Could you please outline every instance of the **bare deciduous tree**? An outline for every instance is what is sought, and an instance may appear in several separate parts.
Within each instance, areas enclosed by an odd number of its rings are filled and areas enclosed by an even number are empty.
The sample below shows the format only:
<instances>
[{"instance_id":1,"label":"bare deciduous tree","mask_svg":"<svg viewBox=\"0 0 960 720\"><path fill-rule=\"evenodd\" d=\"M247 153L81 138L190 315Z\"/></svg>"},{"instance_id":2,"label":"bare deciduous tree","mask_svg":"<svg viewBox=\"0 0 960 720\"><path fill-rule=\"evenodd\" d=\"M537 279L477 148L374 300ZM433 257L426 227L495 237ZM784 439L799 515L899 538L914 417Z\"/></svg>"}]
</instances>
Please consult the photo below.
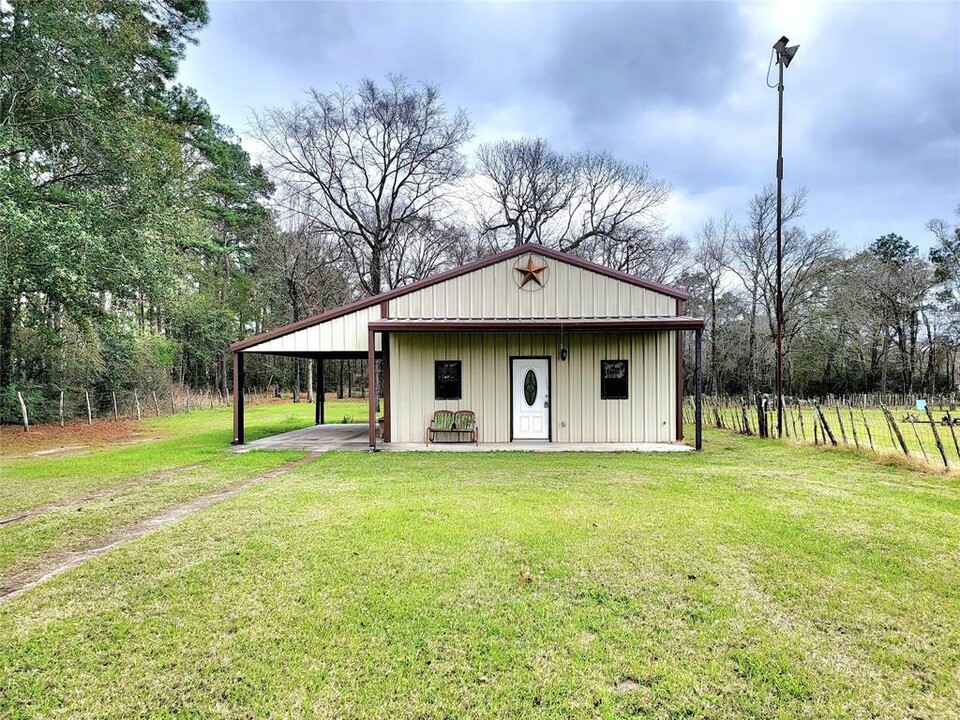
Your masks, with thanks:
<instances>
[{"instance_id":1,"label":"bare deciduous tree","mask_svg":"<svg viewBox=\"0 0 960 720\"><path fill-rule=\"evenodd\" d=\"M289 320L293 322L346 302L350 299L350 287L345 276L337 267L342 255L336 239L317 227L310 218L314 213L303 200L294 199L289 203L293 209L287 210L278 220L278 227L263 237L256 247L254 257L256 275L261 285L289 308ZM299 402L301 361L298 357L294 362L294 401ZM308 379L308 388L312 387L312 374Z\"/></svg>"},{"instance_id":2,"label":"bare deciduous tree","mask_svg":"<svg viewBox=\"0 0 960 720\"><path fill-rule=\"evenodd\" d=\"M747 223L742 226L737 234L731 259L730 269L740 278L750 297L748 344L748 392L751 396L755 391L757 375L757 334L756 323L757 313L762 297L762 272L772 247L775 253L776 225L776 192L774 186L768 185L751 199ZM803 187L784 199L782 210L782 224L786 225L801 216L805 210L807 191Z\"/></svg>"},{"instance_id":3,"label":"bare deciduous tree","mask_svg":"<svg viewBox=\"0 0 960 720\"><path fill-rule=\"evenodd\" d=\"M710 319L709 334L710 351L709 376L712 392L716 394L722 386L720 375L720 363L718 353L720 334L720 326L717 321L718 298L722 295L730 260L729 255L737 233L736 225L731 215L725 213L719 221L711 217L703 225L697 235L697 242L693 257L695 267L703 277L708 295Z\"/></svg>"},{"instance_id":4,"label":"bare deciduous tree","mask_svg":"<svg viewBox=\"0 0 960 720\"><path fill-rule=\"evenodd\" d=\"M553 244L548 227L573 201L575 196L574 167L571 160L554 151L544 139L505 140L481 146L477 153L477 171L490 186L486 194L494 207L481 221L480 235L489 237L500 249L508 245L518 246L526 243ZM500 240L504 236L510 240Z\"/></svg>"},{"instance_id":5,"label":"bare deciduous tree","mask_svg":"<svg viewBox=\"0 0 960 720\"><path fill-rule=\"evenodd\" d=\"M784 353L787 360L787 379L791 378L790 350L805 321L817 315L825 309L828 285L837 269L837 262L840 257L836 233L828 228L809 235L802 229L793 227L783 234L782 251L782 278ZM766 313L768 329L771 340L776 339L776 249L774 245L766 255L760 267L761 286L760 290Z\"/></svg>"},{"instance_id":6,"label":"bare deciduous tree","mask_svg":"<svg viewBox=\"0 0 960 720\"><path fill-rule=\"evenodd\" d=\"M398 233L396 242L392 243L384 259L384 274L389 287L394 288L432 275L448 267L457 265L461 249L467 242L467 233L464 227L450 222L439 223L430 218L423 218L405 225Z\"/></svg>"},{"instance_id":7,"label":"bare deciduous tree","mask_svg":"<svg viewBox=\"0 0 960 720\"><path fill-rule=\"evenodd\" d=\"M647 166L623 162L606 153L581 153L565 156L553 150L544 139L503 140L480 147L477 157L480 186L489 208L481 216L480 235L498 249L533 242L607 262L623 270L642 265L640 259L651 246L660 243L662 249L677 245L675 238L665 239L657 212L669 196L670 189L664 182L652 177Z\"/></svg>"},{"instance_id":8,"label":"bare deciduous tree","mask_svg":"<svg viewBox=\"0 0 960 720\"><path fill-rule=\"evenodd\" d=\"M589 253L578 252L609 267L657 282L668 283L674 282L684 271L690 248L687 240L683 235L666 233L663 228L657 227L648 232L638 233L628 242L612 243L604 243Z\"/></svg>"},{"instance_id":9,"label":"bare deciduous tree","mask_svg":"<svg viewBox=\"0 0 960 720\"><path fill-rule=\"evenodd\" d=\"M384 86L365 79L356 90L343 87L327 94L311 89L308 101L288 109L270 109L253 117L254 134L266 147L265 157L277 179L295 195L310 196L313 225L339 240L352 266L362 293L376 294L405 273L389 273L389 262L402 253L398 246L415 235L410 228L427 223L444 225L452 211L446 202L453 184L466 173L461 148L471 133L468 118L463 111L448 114L434 85L413 85L401 76L389 76Z\"/></svg>"},{"instance_id":10,"label":"bare deciduous tree","mask_svg":"<svg viewBox=\"0 0 960 720\"><path fill-rule=\"evenodd\" d=\"M891 234L875 240L866 253L868 272L864 272L863 281L869 289L874 312L881 321L887 335L886 342L892 342L898 351L902 392L907 394L913 386L918 362L918 342L922 315L930 292L934 285L933 268L930 263L920 258L916 247L911 245L901 237ZM881 386L886 386L885 374L881 379Z\"/></svg>"},{"instance_id":11,"label":"bare deciduous tree","mask_svg":"<svg viewBox=\"0 0 960 720\"><path fill-rule=\"evenodd\" d=\"M607 153L587 153L573 156L575 171L576 203L570 206L568 214L569 221L563 232L561 250L575 252L585 244L604 245L627 245L641 243L662 234L662 225L656 213L669 197L670 189L666 183L652 177L647 166L628 163L616 159Z\"/></svg>"}]
</instances>

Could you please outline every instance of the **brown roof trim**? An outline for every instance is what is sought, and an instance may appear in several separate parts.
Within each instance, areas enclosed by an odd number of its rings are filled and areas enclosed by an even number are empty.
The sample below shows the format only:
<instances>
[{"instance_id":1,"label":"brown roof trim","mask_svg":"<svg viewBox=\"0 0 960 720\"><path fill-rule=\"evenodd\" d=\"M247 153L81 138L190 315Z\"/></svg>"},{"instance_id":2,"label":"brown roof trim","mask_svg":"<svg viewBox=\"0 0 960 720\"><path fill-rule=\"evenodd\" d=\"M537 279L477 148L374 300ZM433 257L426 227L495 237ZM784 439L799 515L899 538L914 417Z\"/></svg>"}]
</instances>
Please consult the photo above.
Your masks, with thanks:
<instances>
[{"instance_id":1,"label":"brown roof trim","mask_svg":"<svg viewBox=\"0 0 960 720\"><path fill-rule=\"evenodd\" d=\"M367 326L372 331L409 332L450 331L463 332L512 332L626 330L697 330L705 327L702 319L684 316L652 316L624 318L567 318L545 319L454 320L412 320L400 319L372 321Z\"/></svg>"},{"instance_id":2,"label":"brown roof trim","mask_svg":"<svg viewBox=\"0 0 960 720\"><path fill-rule=\"evenodd\" d=\"M233 351L238 351L317 324L399 297L527 253L535 253L602 275L672 297L683 300L689 298L688 294L677 288L644 279L556 250L532 243L527 243L426 278L422 280L339 307L234 343L229 348Z\"/></svg>"},{"instance_id":3,"label":"brown roof trim","mask_svg":"<svg viewBox=\"0 0 960 720\"><path fill-rule=\"evenodd\" d=\"M676 441L683 440L683 391L684 377L683 336L677 332L676 339L675 357L676 362L675 371L676 375L675 420L675 425ZM686 301L677 299L676 304L676 312L677 316L683 316L686 309Z\"/></svg>"},{"instance_id":4,"label":"brown roof trim","mask_svg":"<svg viewBox=\"0 0 960 720\"><path fill-rule=\"evenodd\" d=\"M336 360L368 359L368 352L364 350L362 351L323 351L319 352L311 351L304 351L300 352L294 351L255 351L255 354L283 357L294 357L303 359ZM379 359L381 356L382 350L375 350L375 356Z\"/></svg>"}]
</instances>

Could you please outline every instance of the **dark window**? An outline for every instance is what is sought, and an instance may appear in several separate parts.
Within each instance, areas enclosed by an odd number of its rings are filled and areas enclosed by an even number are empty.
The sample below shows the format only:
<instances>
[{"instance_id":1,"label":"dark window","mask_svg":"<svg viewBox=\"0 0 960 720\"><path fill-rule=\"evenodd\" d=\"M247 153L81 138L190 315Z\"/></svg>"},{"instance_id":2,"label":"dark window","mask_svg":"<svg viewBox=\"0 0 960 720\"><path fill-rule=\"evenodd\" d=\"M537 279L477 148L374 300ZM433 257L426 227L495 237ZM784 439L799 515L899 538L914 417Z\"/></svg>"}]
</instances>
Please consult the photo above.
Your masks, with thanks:
<instances>
[{"instance_id":1,"label":"dark window","mask_svg":"<svg viewBox=\"0 0 960 720\"><path fill-rule=\"evenodd\" d=\"M602 360L601 365L601 399L628 399L628 364L626 360Z\"/></svg>"},{"instance_id":2,"label":"dark window","mask_svg":"<svg viewBox=\"0 0 960 720\"><path fill-rule=\"evenodd\" d=\"M440 400L457 400L461 399L461 361L435 361L435 399Z\"/></svg>"}]
</instances>

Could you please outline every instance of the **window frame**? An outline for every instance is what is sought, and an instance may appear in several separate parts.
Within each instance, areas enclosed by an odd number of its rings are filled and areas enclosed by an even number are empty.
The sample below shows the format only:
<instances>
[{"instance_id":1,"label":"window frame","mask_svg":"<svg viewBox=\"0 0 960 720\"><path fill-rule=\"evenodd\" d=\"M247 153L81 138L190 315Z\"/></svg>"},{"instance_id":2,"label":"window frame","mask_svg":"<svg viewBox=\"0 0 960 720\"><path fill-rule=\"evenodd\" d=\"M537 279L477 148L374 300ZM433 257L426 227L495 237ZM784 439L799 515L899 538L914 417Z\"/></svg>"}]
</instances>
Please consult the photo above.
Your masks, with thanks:
<instances>
[{"instance_id":1,"label":"window frame","mask_svg":"<svg viewBox=\"0 0 960 720\"><path fill-rule=\"evenodd\" d=\"M625 359L605 359L600 361L600 400L629 400L629 361ZM611 394L606 386L607 380L620 381L620 378L606 378L606 366L616 363L623 363L623 395Z\"/></svg>"},{"instance_id":2,"label":"window frame","mask_svg":"<svg viewBox=\"0 0 960 720\"><path fill-rule=\"evenodd\" d=\"M462 360L435 360L434 377L434 397L435 401L456 401L462 399ZM456 367L456 396L440 396L440 378L441 366L450 365Z\"/></svg>"}]
</instances>

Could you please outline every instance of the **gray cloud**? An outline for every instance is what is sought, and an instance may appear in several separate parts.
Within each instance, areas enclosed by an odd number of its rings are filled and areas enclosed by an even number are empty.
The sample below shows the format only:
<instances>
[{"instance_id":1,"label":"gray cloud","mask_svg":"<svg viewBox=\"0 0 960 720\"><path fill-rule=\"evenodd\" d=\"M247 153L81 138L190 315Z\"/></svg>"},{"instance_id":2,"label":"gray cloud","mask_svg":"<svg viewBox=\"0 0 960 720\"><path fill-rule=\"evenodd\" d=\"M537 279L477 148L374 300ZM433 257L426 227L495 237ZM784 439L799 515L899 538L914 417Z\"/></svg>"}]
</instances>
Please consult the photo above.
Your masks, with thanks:
<instances>
[{"instance_id":1,"label":"gray cloud","mask_svg":"<svg viewBox=\"0 0 960 720\"><path fill-rule=\"evenodd\" d=\"M535 3L531 4L393 3L246 3L213 3L211 23L189 54L182 74L233 127L244 129L251 108L293 103L310 85L321 89L393 72L440 84L448 105L468 109L481 140L508 134L542 135L562 150L606 149L628 160L644 162L675 187L681 212L671 217L677 230L690 233L710 214L743 211L752 193L774 178L776 93L763 84L769 45L782 30L756 26L755 14L728 3ZM960 27L960 5L953 3L845 3L828 6L828 17L807 37L792 37L802 48L788 74L786 100L787 186L806 185L810 190L809 227L833 226L850 246L860 246L882 232L895 231L923 241L923 221L934 215L948 215L960 199L960 52L955 38Z\"/></svg>"},{"instance_id":2,"label":"gray cloud","mask_svg":"<svg viewBox=\"0 0 960 720\"><path fill-rule=\"evenodd\" d=\"M739 47L744 35L744 23L733 5L717 3L676 3L652 2L627 4L579 4L554 44L549 62L533 77L571 105L577 119L591 121L608 115L634 111L638 107L657 104L682 105L715 101L722 97L734 80L732 71L738 59Z\"/></svg>"}]
</instances>

